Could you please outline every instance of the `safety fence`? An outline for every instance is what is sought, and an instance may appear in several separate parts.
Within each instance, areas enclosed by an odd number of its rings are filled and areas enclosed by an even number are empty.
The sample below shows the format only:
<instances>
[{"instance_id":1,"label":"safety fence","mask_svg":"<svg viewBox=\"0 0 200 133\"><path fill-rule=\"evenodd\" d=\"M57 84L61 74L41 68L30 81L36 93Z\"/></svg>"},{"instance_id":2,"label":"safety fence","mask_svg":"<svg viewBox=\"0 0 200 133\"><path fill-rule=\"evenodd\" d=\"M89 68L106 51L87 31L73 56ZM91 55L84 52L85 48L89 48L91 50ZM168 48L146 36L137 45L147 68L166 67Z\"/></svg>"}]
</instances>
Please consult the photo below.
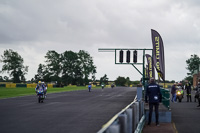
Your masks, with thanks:
<instances>
[{"instance_id":1,"label":"safety fence","mask_svg":"<svg viewBox=\"0 0 200 133\"><path fill-rule=\"evenodd\" d=\"M101 129L96 133L130 133L134 132L137 133L141 133L144 125L145 123L144 103L143 101L137 101L135 97L135 100L125 108L122 110L117 114L109 121L104 125L103 125L102 129Z\"/></svg>"},{"instance_id":2,"label":"safety fence","mask_svg":"<svg viewBox=\"0 0 200 133\"><path fill-rule=\"evenodd\" d=\"M0 87L13 88L23 87L30 88L34 88L38 85L36 83L30 84L20 84L10 83L6 83L4 84L0 84ZM56 87L52 84L47 84L48 89L49 88L51 88Z\"/></svg>"},{"instance_id":3,"label":"safety fence","mask_svg":"<svg viewBox=\"0 0 200 133\"><path fill-rule=\"evenodd\" d=\"M169 89L167 89L161 88L162 97L162 101L163 105L167 108L170 109L170 93Z\"/></svg>"}]
</instances>

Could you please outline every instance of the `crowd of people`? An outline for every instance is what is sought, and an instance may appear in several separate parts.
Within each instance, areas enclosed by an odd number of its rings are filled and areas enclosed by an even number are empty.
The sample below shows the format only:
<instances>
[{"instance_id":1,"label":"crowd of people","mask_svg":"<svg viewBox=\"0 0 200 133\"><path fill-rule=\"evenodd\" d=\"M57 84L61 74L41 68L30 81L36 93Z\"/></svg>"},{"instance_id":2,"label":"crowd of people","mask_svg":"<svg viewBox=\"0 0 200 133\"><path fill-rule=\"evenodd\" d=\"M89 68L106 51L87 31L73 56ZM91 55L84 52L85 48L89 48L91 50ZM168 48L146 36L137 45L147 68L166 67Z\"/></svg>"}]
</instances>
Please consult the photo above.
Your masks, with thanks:
<instances>
[{"instance_id":1,"label":"crowd of people","mask_svg":"<svg viewBox=\"0 0 200 133\"><path fill-rule=\"evenodd\" d=\"M186 85L183 85L180 83L175 82L172 87L171 89L171 93L172 97L171 96L171 101L176 103L177 101L177 92L180 88L182 90L183 94L182 94L184 98L184 89L186 93L187 102L192 102L192 98L191 94L192 90L192 86L191 83L189 83L186 79L185 84ZM200 107L200 81L199 79L198 85L195 87L194 88L195 92L194 101L195 103L197 98L198 102L198 106L196 107Z\"/></svg>"},{"instance_id":2,"label":"crowd of people","mask_svg":"<svg viewBox=\"0 0 200 133\"><path fill-rule=\"evenodd\" d=\"M151 120L153 109L154 106L155 110L156 125L159 126L159 103L162 102L162 96L160 88L161 87L157 84L156 83L154 78L152 78L151 77L150 82L147 86L145 94L145 102L148 103L149 107L149 112L148 125L152 124L151 123ZM171 102L176 102L178 98L180 103L184 96L184 92L186 93L187 101L188 102L192 102L192 98L191 94L192 90L192 85L186 79L185 84L185 85L180 84L182 83L174 83L171 89L171 95L172 93ZM195 92L194 100L196 103L196 99L198 99L198 106L196 107L200 107L200 78L197 87L194 88Z\"/></svg>"}]
</instances>

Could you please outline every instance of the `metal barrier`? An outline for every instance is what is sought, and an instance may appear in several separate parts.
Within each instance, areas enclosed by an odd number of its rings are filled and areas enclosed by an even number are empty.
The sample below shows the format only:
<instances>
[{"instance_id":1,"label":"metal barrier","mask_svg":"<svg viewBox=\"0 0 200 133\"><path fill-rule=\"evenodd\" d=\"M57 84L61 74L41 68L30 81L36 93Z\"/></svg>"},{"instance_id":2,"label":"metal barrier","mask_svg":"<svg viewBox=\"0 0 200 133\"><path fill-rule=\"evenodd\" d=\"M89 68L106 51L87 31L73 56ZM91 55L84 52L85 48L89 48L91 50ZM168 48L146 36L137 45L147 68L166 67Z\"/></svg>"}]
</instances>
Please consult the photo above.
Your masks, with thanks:
<instances>
[{"instance_id":1,"label":"metal barrier","mask_svg":"<svg viewBox=\"0 0 200 133\"><path fill-rule=\"evenodd\" d=\"M162 101L163 105L169 109L170 109L170 91L167 89L162 88L161 90L162 96Z\"/></svg>"},{"instance_id":2,"label":"metal barrier","mask_svg":"<svg viewBox=\"0 0 200 133\"><path fill-rule=\"evenodd\" d=\"M144 102L142 101L138 101L137 102L136 97L132 103L131 103L125 108L117 114L109 121L104 125L103 125L102 129L101 129L96 133L132 133L133 131L136 133L141 133L145 122L144 104Z\"/></svg>"}]
</instances>

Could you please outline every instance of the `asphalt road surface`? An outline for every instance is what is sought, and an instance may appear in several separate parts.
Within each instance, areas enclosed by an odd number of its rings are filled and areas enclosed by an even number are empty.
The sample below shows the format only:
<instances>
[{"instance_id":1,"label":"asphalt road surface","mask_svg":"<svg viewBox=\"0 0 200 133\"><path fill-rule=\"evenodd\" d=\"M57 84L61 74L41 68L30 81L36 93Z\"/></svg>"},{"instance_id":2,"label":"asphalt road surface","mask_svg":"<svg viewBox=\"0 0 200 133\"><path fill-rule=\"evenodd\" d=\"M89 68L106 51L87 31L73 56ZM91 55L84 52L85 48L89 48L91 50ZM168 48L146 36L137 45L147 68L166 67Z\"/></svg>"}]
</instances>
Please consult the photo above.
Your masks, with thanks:
<instances>
[{"instance_id":1,"label":"asphalt road surface","mask_svg":"<svg viewBox=\"0 0 200 133\"><path fill-rule=\"evenodd\" d=\"M176 129L178 132L179 133L200 133L200 107L197 107L198 103L199 102L194 102L194 91L192 91L192 102L187 102L186 91L183 101L181 103L177 102L178 103L171 103L172 115L172 121L175 125Z\"/></svg>"},{"instance_id":2,"label":"asphalt road surface","mask_svg":"<svg viewBox=\"0 0 200 133\"><path fill-rule=\"evenodd\" d=\"M116 114L124 108L134 100L136 93L136 88L120 87L112 88L106 88L102 91L101 89L92 90L92 92L88 92L87 90L67 92L60 93L48 94L47 99L45 99L44 103L37 103L37 96L28 96L15 98L3 99L0 100L0 133L63 133L94 133L101 129L102 125L108 121Z\"/></svg>"}]
</instances>

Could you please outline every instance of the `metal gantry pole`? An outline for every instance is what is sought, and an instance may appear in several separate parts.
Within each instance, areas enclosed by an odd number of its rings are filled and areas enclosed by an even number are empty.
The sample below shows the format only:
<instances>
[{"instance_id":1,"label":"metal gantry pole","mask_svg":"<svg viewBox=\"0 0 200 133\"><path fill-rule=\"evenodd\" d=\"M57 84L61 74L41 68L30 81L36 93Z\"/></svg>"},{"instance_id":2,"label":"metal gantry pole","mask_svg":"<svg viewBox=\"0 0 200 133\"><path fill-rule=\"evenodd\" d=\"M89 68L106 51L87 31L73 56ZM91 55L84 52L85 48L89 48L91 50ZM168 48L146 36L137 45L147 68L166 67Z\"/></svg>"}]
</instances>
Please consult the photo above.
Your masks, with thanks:
<instances>
[{"instance_id":1,"label":"metal gantry pole","mask_svg":"<svg viewBox=\"0 0 200 133\"><path fill-rule=\"evenodd\" d=\"M146 50L151 50L152 52L152 58L153 56L153 49L140 49L126 48L99 48L98 51L101 52L115 52L115 64L122 64L120 65L128 64L133 66L142 76L142 84L145 88L145 81L146 83L145 79L146 81L145 76L145 56ZM125 63L121 62L123 63L118 63L117 60L117 50L142 50L143 52L143 62L141 63ZM143 69L141 73L140 70L134 65L142 65L142 69Z\"/></svg>"}]
</instances>

